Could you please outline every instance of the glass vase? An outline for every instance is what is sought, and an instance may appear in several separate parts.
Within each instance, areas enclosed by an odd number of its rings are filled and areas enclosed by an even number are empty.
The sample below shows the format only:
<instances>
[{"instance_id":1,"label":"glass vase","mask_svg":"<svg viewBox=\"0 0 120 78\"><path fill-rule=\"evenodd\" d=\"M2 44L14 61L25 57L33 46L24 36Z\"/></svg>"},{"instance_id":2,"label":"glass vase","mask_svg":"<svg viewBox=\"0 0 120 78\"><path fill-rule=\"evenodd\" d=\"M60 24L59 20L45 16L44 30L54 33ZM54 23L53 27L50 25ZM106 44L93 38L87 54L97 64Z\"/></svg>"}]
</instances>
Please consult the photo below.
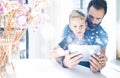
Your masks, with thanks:
<instances>
[{"instance_id":1,"label":"glass vase","mask_svg":"<svg viewBox=\"0 0 120 78\"><path fill-rule=\"evenodd\" d=\"M13 53L14 55L15 56L17 57L18 55L18 46L19 48L18 44L20 43L13 43L10 41L5 41L7 40L3 41L0 41L0 78L16 78L15 73L15 68L13 62Z\"/></svg>"}]
</instances>

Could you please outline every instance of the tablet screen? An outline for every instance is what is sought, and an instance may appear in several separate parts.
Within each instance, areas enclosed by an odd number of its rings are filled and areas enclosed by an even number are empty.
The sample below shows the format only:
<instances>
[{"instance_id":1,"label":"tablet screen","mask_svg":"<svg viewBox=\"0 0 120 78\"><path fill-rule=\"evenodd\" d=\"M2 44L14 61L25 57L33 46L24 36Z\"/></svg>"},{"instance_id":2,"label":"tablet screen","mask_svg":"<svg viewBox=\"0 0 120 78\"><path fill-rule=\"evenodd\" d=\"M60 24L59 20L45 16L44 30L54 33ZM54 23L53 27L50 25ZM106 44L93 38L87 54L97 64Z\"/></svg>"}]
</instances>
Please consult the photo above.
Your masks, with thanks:
<instances>
[{"instance_id":1,"label":"tablet screen","mask_svg":"<svg viewBox=\"0 0 120 78\"><path fill-rule=\"evenodd\" d=\"M99 54L100 52L100 46L98 45L80 45L76 44L72 44L68 46L70 52L73 52L77 51L79 55L81 53L83 58L82 61L89 61L90 56L93 54Z\"/></svg>"}]
</instances>

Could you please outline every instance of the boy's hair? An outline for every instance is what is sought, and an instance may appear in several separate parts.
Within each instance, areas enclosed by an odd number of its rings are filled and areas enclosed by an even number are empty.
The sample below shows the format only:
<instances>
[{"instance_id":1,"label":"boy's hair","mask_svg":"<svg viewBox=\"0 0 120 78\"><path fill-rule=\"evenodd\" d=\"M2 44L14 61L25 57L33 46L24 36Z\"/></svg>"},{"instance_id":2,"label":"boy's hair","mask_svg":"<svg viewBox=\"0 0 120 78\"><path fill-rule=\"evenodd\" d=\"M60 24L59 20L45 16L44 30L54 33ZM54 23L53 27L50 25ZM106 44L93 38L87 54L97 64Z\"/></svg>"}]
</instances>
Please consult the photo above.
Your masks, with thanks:
<instances>
[{"instance_id":1,"label":"boy's hair","mask_svg":"<svg viewBox=\"0 0 120 78\"><path fill-rule=\"evenodd\" d=\"M100 9L104 9L104 16L106 14L107 10L107 4L105 0L91 0L88 5L87 11L88 13L91 6L92 6L97 9L99 10Z\"/></svg>"},{"instance_id":2,"label":"boy's hair","mask_svg":"<svg viewBox=\"0 0 120 78\"><path fill-rule=\"evenodd\" d=\"M80 18L81 20L85 20L85 14L82 12L78 10L74 10L70 13L69 20L69 21L74 18Z\"/></svg>"}]
</instances>

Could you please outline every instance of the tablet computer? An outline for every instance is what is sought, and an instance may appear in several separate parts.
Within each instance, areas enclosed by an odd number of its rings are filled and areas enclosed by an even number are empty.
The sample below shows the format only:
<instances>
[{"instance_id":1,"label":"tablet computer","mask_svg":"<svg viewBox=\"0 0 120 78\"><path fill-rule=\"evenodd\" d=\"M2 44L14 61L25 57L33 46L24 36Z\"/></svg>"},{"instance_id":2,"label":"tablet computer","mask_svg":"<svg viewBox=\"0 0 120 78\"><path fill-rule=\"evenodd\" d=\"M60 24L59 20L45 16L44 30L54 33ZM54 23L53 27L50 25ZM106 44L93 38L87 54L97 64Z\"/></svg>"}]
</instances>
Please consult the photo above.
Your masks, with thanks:
<instances>
[{"instance_id":1,"label":"tablet computer","mask_svg":"<svg viewBox=\"0 0 120 78\"><path fill-rule=\"evenodd\" d=\"M100 53L100 46L98 45L82 45L74 44L70 44L68 47L70 52L72 53L73 52L78 52L78 54L82 54L83 59L81 60L84 61L89 61L89 59L91 55L95 54L99 55Z\"/></svg>"}]
</instances>

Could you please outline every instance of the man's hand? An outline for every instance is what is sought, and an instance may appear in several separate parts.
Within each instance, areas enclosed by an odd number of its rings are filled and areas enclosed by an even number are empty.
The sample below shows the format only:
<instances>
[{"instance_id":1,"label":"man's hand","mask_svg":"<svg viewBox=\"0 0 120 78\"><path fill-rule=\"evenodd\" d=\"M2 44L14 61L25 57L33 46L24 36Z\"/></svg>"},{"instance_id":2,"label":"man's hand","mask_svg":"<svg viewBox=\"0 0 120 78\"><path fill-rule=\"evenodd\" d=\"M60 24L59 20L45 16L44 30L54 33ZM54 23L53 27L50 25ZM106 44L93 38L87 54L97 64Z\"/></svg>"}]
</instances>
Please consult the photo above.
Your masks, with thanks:
<instances>
[{"instance_id":1,"label":"man's hand","mask_svg":"<svg viewBox=\"0 0 120 78\"><path fill-rule=\"evenodd\" d=\"M95 54L91 56L93 57L90 58L90 69L94 72L100 71L105 65L107 61L107 58L104 54L96 55Z\"/></svg>"},{"instance_id":2,"label":"man's hand","mask_svg":"<svg viewBox=\"0 0 120 78\"><path fill-rule=\"evenodd\" d=\"M70 68L72 68L78 64L82 59L82 55L77 53L78 52L72 52L74 53L66 54L64 59L63 62L64 66Z\"/></svg>"}]
</instances>

